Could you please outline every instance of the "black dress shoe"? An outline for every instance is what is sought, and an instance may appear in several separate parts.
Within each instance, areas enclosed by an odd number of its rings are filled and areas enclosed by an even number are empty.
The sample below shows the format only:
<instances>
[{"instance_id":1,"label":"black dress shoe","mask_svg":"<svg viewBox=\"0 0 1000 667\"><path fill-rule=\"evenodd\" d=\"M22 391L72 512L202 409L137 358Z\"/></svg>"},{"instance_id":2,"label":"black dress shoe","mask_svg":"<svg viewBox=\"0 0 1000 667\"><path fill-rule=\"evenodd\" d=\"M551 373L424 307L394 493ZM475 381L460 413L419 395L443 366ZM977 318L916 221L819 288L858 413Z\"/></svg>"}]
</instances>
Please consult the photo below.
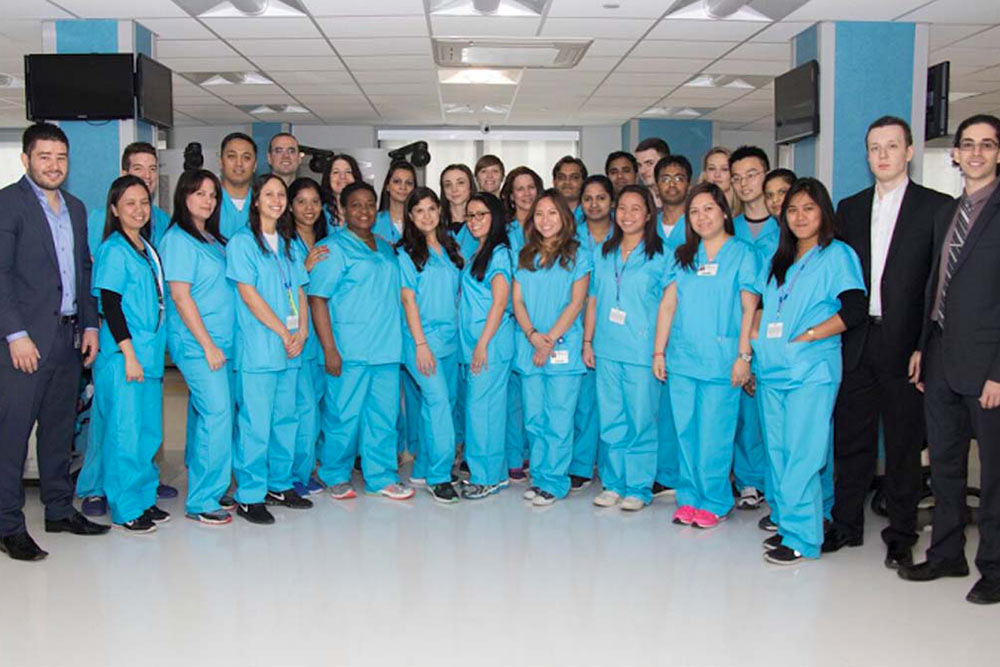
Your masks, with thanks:
<instances>
[{"instance_id":1,"label":"black dress shoe","mask_svg":"<svg viewBox=\"0 0 1000 667\"><path fill-rule=\"evenodd\" d=\"M863 537L851 537L836 529L831 529L826 531L821 549L821 553L832 553L838 551L844 547L858 547L863 545Z\"/></svg>"},{"instance_id":2,"label":"black dress shoe","mask_svg":"<svg viewBox=\"0 0 1000 667\"><path fill-rule=\"evenodd\" d=\"M52 533L69 532L76 535L99 535L107 533L110 529L110 526L97 523L91 521L78 512L74 512L74 514L67 518L53 521L45 520L45 532Z\"/></svg>"},{"instance_id":3,"label":"black dress shoe","mask_svg":"<svg viewBox=\"0 0 1000 667\"><path fill-rule=\"evenodd\" d=\"M24 532L6 537L0 537L0 552L6 553L9 557L15 560L30 561L37 561L42 560L47 557L48 553L40 548L34 541L27 532Z\"/></svg>"},{"instance_id":4,"label":"black dress shoe","mask_svg":"<svg viewBox=\"0 0 1000 667\"><path fill-rule=\"evenodd\" d=\"M1000 603L1000 578L991 578L981 577L966 596L967 601L977 604L991 604Z\"/></svg>"},{"instance_id":5,"label":"black dress shoe","mask_svg":"<svg viewBox=\"0 0 1000 667\"><path fill-rule=\"evenodd\" d=\"M907 567L902 567L896 571L900 578L909 581L930 581L945 577L964 577L969 575L969 566L964 558L959 561L945 562L937 562L927 561Z\"/></svg>"},{"instance_id":6,"label":"black dress shoe","mask_svg":"<svg viewBox=\"0 0 1000 667\"><path fill-rule=\"evenodd\" d=\"M902 567L913 567L913 561L911 548L906 546L896 545L889 545L887 549L887 554L884 562L886 567L892 569L898 569Z\"/></svg>"}]
</instances>

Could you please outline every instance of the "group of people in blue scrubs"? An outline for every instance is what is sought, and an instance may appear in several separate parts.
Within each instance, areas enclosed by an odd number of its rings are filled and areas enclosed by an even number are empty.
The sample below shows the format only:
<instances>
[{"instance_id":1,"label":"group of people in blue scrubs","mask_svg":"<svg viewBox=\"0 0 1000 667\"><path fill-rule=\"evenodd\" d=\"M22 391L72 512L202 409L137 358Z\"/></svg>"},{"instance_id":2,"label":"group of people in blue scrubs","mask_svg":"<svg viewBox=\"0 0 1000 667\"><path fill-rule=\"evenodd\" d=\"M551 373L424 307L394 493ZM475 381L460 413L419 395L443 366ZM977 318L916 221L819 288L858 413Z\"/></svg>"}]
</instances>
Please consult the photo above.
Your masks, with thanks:
<instances>
[{"instance_id":1,"label":"group of people in blue scrubs","mask_svg":"<svg viewBox=\"0 0 1000 667\"><path fill-rule=\"evenodd\" d=\"M156 506L157 469L151 458L162 442L161 411L164 348L189 385L186 516L205 524L229 524L232 511L254 524L275 521L267 506L309 509L309 496L325 490L336 502L357 497L353 473L359 468L365 493L405 501L421 485L442 504L486 498L531 477L523 496L532 506L547 506L601 479L594 505L638 512L657 496L677 494L673 523L710 530L744 504L740 489L755 486L770 505L765 557L776 564L817 557L822 540L833 405L840 379L839 335L851 322L841 313L844 296L864 289L854 252L834 238L832 206L823 184L757 163L762 152L745 148L730 154L733 184L728 189L709 179L694 185L691 163L682 156L661 154L647 183L616 153L616 180L593 174L575 157L559 160L549 190L535 171L523 165L505 173L500 159L481 160L490 188L477 186L480 169L450 164L441 174L441 194L419 184L418 170L406 161L393 161L378 194L346 154L331 160L320 181L263 174L247 184L243 200L226 191L257 155L252 139L241 134L223 141L222 159L227 188L209 170L187 170L177 183L168 226L152 212L149 185L129 174L112 184L101 241L95 243L94 289L102 303L101 355L95 368L103 482L114 523L134 532L150 532L170 515ZM756 196L734 216L734 199L756 178L767 195L766 220L746 217L759 209ZM399 475L403 449L414 457L408 484Z\"/></svg>"}]
</instances>

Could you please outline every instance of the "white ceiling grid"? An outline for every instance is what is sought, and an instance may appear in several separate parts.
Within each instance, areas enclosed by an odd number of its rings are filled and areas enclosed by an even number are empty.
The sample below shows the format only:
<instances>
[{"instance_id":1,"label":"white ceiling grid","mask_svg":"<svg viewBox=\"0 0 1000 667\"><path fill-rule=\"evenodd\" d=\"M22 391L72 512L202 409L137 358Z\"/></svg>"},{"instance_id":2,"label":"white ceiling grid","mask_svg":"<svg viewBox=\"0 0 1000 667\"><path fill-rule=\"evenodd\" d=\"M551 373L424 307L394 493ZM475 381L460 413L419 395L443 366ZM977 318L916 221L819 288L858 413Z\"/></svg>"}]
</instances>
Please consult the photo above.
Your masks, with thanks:
<instances>
[{"instance_id":1,"label":"white ceiling grid","mask_svg":"<svg viewBox=\"0 0 1000 667\"><path fill-rule=\"evenodd\" d=\"M779 21L672 19L668 14L693 0L550 0L539 17L430 16L428 0L296 0L306 13L300 17L202 18L189 14L190 0L33 0L8 4L0 31L0 72L20 74L23 54L41 51L41 20L89 18L135 19L158 35L158 59L174 70L176 123L181 124L245 123L254 120L316 124L350 123L449 124L541 124L578 125L620 123L651 108L693 109L729 128L769 128L773 111L770 88L693 88L682 84L700 74L773 77L789 68L791 38L818 20L894 20L930 23L931 62L952 61L952 91L973 94L952 104L952 116L1000 109L1000 0L753 0L749 6ZM578 37L594 41L584 58L573 70L524 70L517 85L439 84L431 49L431 37ZM0 88L0 126L24 126L23 89ZM260 72L274 82L268 85L197 85L209 72ZM305 114L277 113L250 114L240 108L264 104L295 105L309 110ZM486 113L485 105L507 109L506 114ZM465 113L446 113L446 109L464 107Z\"/></svg>"}]
</instances>

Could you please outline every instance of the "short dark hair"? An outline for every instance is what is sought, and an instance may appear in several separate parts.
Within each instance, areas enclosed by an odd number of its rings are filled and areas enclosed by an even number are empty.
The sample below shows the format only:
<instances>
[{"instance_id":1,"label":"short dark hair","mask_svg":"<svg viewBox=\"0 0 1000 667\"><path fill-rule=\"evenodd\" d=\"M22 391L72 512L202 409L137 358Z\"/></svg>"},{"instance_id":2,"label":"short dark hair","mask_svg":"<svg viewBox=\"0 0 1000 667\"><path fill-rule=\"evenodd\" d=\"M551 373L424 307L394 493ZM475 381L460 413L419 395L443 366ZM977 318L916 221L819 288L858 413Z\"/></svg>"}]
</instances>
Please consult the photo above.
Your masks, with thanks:
<instances>
[{"instance_id":1,"label":"short dark hair","mask_svg":"<svg viewBox=\"0 0 1000 667\"><path fill-rule=\"evenodd\" d=\"M765 172L770 171L770 165L768 156L760 147L754 146L744 145L735 150L729 157L729 165L731 170L735 163L741 160L749 158L757 158L763 163Z\"/></svg>"},{"instance_id":2,"label":"short dark hair","mask_svg":"<svg viewBox=\"0 0 1000 667\"><path fill-rule=\"evenodd\" d=\"M479 158L475 164L474 173L476 176L481 170L492 166L496 166L500 168L502 177L506 172L504 164L498 156L491 154L486 154Z\"/></svg>"},{"instance_id":3,"label":"short dark hair","mask_svg":"<svg viewBox=\"0 0 1000 667\"><path fill-rule=\"evenodd\" d=\"M797 179L796 174L791 170L784 168L777 168L767 173L763 182L763 188L772 180L781 179L784 179L790 187Z\"/></svg>"},{"instance_id":4,"label":"short dark hair","mask_svg":"<svg viewBox=\"0 0 1000 667\"><path fill-rule=\"evenodd\" d=\"M605 163L604 173L607 174L613 161L621 159L627 159L631 164L634 171L638 172L638 163L633 154L625 151L614 151L607 156Z\"/></svg>"},{"instance_id":5,"label":"short dark hair","mask_svg":"<svg viewBox=\"0 0 1000 667\"><path fill-rule=\"evenodd\" d=\"M907 146L913 146L913 140L912 131L909 124L903 119L895 116L887 115L879 118L872 122L866 132L865 139L866 147L868 138L872 130L882 127L899 126L903 130L905 142Z\"/></svg>"},{"instance_id":6,"label":"short dark hair","mask_svg":"<svg viewBox=\"0 0 1000 667\"><path fill-rule=\"evenodd\" d=\"M979 124L987 124L992 126L997 136L998 141L1000 141L1000 118L990 114L976 114L965 119L960 123L955 133L953 144L955 148L958 148L963 134L966 129L972 125Z\"/></svg>"},{"instance_id":7,"label":"short dark hair","mask_svg":"<svg viewBox=\"0 0 1000 667\"><path fill-rule=\"evenodd\" d=\"M127 145L123 152L121 162L121 170L127 172L130 167L131 156L138 154L147 154L152 155L155 159L157 156L157 152L154 146L147 142L134 142Z\"/></svg>"},{"instance_id":8,"label":"short dark hair","mask_svg":"<svg viewBox=\"0 0 1000 667\"><path fill-rule=\"evenodd\" d=\"M226 135L223 139L220 146L220 156L224 151L229 143L235 140L243 140L251 144L255 158L257 154L257 145L253 138L242 132L233 132Z\"/></svg>"},{"instance_id":9,"label":"short dark hair","mask_svg":"<svg viewBox=\"0 0 1000 667\"><path fill-rule=\"evenodd\" d=\"M693 174L693 168L689 160L684 155L669 155L660 159L656 164L654 168L654 179L658 180L660 172L668 166L675 165L679 166L685 171L688 181L691 181Z\"/></svg>"},{"instance_id":10,"label":"short dark hair","mask_svg":"<svg viewBox=\"0 0 1000 667\"><path fill-rule=\"evenodd\" d=\"M268 152L270 152L273 146L274 141L279 138L283 137L287 137L293 139L298 145L298 140L294 135L289 132L279 132L271 137L268 144Z\"/></svg>"},{"instance_id":11,"label":"short dark hair","mask_svg":"<svg viewBox=\"0 0 1000 667\"><path fill-rule=\"evenodd\" d=\"M373 186L364 181L355 181L355 182L347 184L340 193L340 202L341 208L346 210L348 200L353 193L360 191L368 192L377 200L377 194Z\"/></svg>"},{"instance_id":12,"label":"short dark hair","mask_svg":"<svg viewBox=\"0 0 1000 667\"><path fill-rule=\"evenodd\" d=\"M792 199L800 193L805 193L819 208L821 221L818 244L820 248L825 248L836 238L837 222L836 215L827 189L819 180L807 177L796 180L789 189L782 206L779 223L780 230L779 245L772 258L768 278L774 277L777 285L781 287L785 282L788 270L794 262L797 251L797 239L790 229L787 219L787 210Z\"/></svg>"},{"instance_id":13,"label":"short dark hair","mask_svg":"<svg viewBox=\"0 0 1000 667\"><path fill-rule=\"evenodd\" d=\"M35 144L38 140L44 140L59 141L65 144L68 151L69 143L67 136L59 127L53 124L44 122L40 122L32 125L25 129L22 135L22 151L29 156Z\"/></svg>"},{"instance_id":14,"label":"short dark hair","mask_svg":"<svg viewBox=\"0 0 1000 667\"><path fill-rule=\"evenodd\" d=\"M565 155L557 161L553 167L552 173L553 179L555 179L560 169L567 164L572 164L577 165L580 169L584 180L588 175L588 171L583 161L576 157L569 155Z\"/></svg>"},{"instance_id":15,"label":"short dark hair","mask_svg":"<svg viewBox=\"0 0 1000 667\"><path fill-rule=\"evenodd\" d=\"M670 155L670 149L668 143L660 137L650 137L639 142L635 149L635 153L651 149L655 150L663 157Z\"/></svg>"}]
</instances>

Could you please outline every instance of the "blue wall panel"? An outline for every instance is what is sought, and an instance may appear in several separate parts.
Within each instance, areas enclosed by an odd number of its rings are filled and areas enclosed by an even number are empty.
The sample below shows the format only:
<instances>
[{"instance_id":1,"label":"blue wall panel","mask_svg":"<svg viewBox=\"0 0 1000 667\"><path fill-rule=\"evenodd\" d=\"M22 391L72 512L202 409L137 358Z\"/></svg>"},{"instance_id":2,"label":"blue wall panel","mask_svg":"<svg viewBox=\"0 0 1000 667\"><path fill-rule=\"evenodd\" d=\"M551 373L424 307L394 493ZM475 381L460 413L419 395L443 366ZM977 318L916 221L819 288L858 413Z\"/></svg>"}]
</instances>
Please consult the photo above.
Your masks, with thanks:
<instances>
[{"instance_id":1,"label":"blue wall panel","mask_svg":"<svg viewBox=\"0 0 1000 667\"><path fill-rule=\"evenodd\" d=\"M796 174L803 177L815 177L816 170L817 137L813 136L800 140L794 144L794 165ZM819 56L818 49L818 25L813 25L795 37L795 67L811 60L818 60ZM821 78L824 74L822 66L819 73Z\"/></svg>"},{"instance_id":2,"label":"blue wall panel","mask_svg":"<svg viewBox=\"0 0 1000 667\"><path fill-rule=\"evenodd\" d=\"M659 137L663 139L669 144L672 154L682 155L688 158L692 164L695 180L700 174L703 155L712 147L712 137L713 129L711 121L692 120L640 119L638 135L629 147L629 151L634 149L635 145L644 139L651 137Z\"/></svg>"}]
</instances>

